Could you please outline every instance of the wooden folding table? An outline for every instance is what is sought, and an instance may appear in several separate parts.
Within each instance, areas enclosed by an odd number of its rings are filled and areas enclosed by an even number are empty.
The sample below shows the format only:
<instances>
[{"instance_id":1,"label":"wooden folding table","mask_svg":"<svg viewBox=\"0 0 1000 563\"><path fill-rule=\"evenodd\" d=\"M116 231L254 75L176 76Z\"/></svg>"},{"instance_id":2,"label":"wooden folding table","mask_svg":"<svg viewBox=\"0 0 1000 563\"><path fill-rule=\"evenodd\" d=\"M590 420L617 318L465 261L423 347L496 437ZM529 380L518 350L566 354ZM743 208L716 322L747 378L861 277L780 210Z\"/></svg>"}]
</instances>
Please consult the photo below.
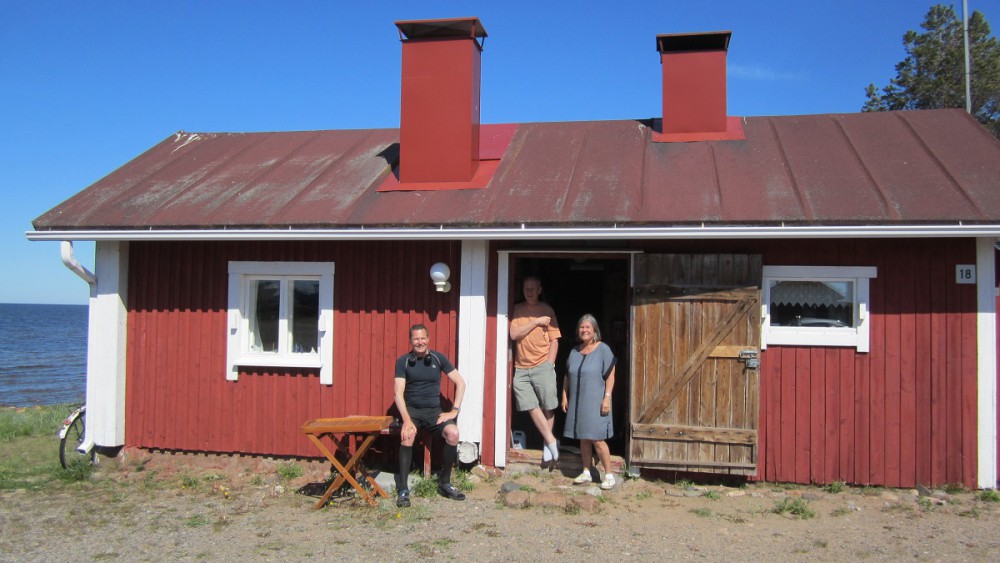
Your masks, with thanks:
<instances>
[{"instance_id":1,"label":"wooden folding table","mask_svg":"<svg viewBox=\"0 0 1000 563\"><path fill-rule=\"evenodd\" d=\"M341 418L323 418L310 420L302 425L301 430L334 466L339 474L313 508L320 509L342 485L345 480L373 507L376 503L376 494L384 498L390 497L366 471L360 461L380 433L387 432L394 420L392 416L352 416ZM343 465L337 458L338 447L336 435L347 436L352 435L365 436L364 440ZM327 448L320 438L328 434L333 436L333 451ZM371 492L361 486L354 476L355 470L372 488Z\"/></svg>"}]
</instances>

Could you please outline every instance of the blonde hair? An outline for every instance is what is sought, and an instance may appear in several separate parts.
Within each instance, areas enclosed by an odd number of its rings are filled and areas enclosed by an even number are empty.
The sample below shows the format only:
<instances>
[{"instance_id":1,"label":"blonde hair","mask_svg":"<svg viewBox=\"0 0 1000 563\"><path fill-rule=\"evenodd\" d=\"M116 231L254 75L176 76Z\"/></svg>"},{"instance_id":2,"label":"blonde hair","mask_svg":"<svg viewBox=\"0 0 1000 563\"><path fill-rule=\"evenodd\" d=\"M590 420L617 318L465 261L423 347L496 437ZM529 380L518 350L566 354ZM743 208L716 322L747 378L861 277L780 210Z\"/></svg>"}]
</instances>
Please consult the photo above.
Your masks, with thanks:
<instances>
[{"instance_id":1,"label":"blonde hair","mask_svg":"<svg viewBox=\"0 0 1000 563\"><path fill-rule=\"evenodd\" d=\"M594 342L601 342L601 334L596 318L591 314L587 313L580 317L578 321L576 326L577 330L577 338L579 341L579 329L581 325L585 322L589 322L592 326L594 330Z\"/></svg>"}]
</instances>

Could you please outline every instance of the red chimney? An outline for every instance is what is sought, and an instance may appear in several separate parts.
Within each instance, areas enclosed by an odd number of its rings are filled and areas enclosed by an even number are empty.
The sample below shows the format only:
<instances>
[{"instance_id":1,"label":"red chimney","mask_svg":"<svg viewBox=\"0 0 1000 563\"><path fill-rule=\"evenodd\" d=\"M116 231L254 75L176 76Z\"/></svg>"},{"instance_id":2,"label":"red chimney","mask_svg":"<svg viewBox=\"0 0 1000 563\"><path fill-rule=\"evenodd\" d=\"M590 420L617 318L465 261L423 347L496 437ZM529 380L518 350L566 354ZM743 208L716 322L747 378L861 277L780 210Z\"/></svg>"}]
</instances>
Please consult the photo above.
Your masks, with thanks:
<instances>
[{"instance_id":1,"label":"red chimney","mask_svg":"<svg viewBox=\"0 0 1000 563\"><path fill-rule=\"evenodd\" d=\"M470 18L395 22L402 42L402 64L399 184L438 182L468 182L475 176L479 165L480 113L480 71L482 44L478 39L488 36L477 17Z\"/></svg>"},{"instance_id":2,"label":"red chimney","mask_svg":"<svg viewBox=\"0 0 1000 563\"><path fill-rule=\"evenodd\" d=\"M738 118L727 117L726 82L726 57L731 34L730 30L717 32L657 35L657 49L661 56L663 99L662 128L653 140L662 141L732 140L744 138Z\"/></svg>"}]
</instances>

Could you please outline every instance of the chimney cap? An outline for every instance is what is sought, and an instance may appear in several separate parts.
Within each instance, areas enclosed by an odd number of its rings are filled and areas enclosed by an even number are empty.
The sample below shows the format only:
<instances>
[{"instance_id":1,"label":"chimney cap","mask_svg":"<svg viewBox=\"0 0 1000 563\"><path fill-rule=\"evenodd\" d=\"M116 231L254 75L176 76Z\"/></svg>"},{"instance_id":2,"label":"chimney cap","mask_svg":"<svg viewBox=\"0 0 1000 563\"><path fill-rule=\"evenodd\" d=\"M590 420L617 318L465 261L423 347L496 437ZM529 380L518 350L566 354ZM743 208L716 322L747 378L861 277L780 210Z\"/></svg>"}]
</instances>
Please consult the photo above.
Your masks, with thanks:
<instances>
[{"instance_id":1,"label":"chimney cap","mask_svg":"<svg viewBox=\"0 0 1000 563\"><path fill-rule=\"evenodd\" d=\"M394 23L399 30L401 39L446 38L458 37L479 38L485 38L488 34L477 17L462 18L419 20L395 21Z\"/></svg>"},{"instance_id":2,"label":"chimney cap","mask_svg":"<svg viewBox=\"0 0 1000 563\"><path fill-rule=\"evenodd\" d=\"M660 53L692 51L727 51L732 31L716 31L710 32L657 35L657 49Z\"/></svg>"}]
</instances>

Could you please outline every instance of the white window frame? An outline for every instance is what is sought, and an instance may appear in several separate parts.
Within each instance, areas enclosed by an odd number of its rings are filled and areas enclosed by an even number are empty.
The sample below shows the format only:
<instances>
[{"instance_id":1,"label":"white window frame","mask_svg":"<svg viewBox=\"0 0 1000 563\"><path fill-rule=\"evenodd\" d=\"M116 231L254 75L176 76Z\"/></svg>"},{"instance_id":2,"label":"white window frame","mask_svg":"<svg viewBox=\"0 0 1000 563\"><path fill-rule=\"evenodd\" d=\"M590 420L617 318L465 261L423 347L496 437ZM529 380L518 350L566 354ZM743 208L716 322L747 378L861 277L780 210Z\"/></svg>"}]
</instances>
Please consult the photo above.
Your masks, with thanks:
<instances>
[{"instance_id":1,"label":"white window frame","mask_svg":"<svg viewBox=\"0 0 1000 563\"><path fill-rule=\"evenodd\" d=\"M858 352L868 352L870 324L869 313L869 280L877 276L877 267L803 266L764 266L762 288L762 317L761 348L766 349L767 345L783 345L845 347L855 347ZM771 300L770 291L770 282L775 280L789 280L827 282L852 282L854 286L854 316L857 320L857 327L793 327L771 326L770 309Z\"/></svg>"},{"instance_id":2,"label":"white window frame","mask_svg":"<svg viewBox=\"0 0 1000 563\"><path fill-rule=\"evenodd\" d=\"M238 380L240 366L252 366L298 368L319 368L320 384L333 385L333 296L334 262L290 262L230 261L228 271L227 371L226 379L232 381ZM250 351L249 340L250 329L248 315L250 282L261 277L279 278L286 282L298 279L319 279L319 345L316 353L257 353ZM282 302L286 301L282 292Z\"/></svg>"}]
</instances>

